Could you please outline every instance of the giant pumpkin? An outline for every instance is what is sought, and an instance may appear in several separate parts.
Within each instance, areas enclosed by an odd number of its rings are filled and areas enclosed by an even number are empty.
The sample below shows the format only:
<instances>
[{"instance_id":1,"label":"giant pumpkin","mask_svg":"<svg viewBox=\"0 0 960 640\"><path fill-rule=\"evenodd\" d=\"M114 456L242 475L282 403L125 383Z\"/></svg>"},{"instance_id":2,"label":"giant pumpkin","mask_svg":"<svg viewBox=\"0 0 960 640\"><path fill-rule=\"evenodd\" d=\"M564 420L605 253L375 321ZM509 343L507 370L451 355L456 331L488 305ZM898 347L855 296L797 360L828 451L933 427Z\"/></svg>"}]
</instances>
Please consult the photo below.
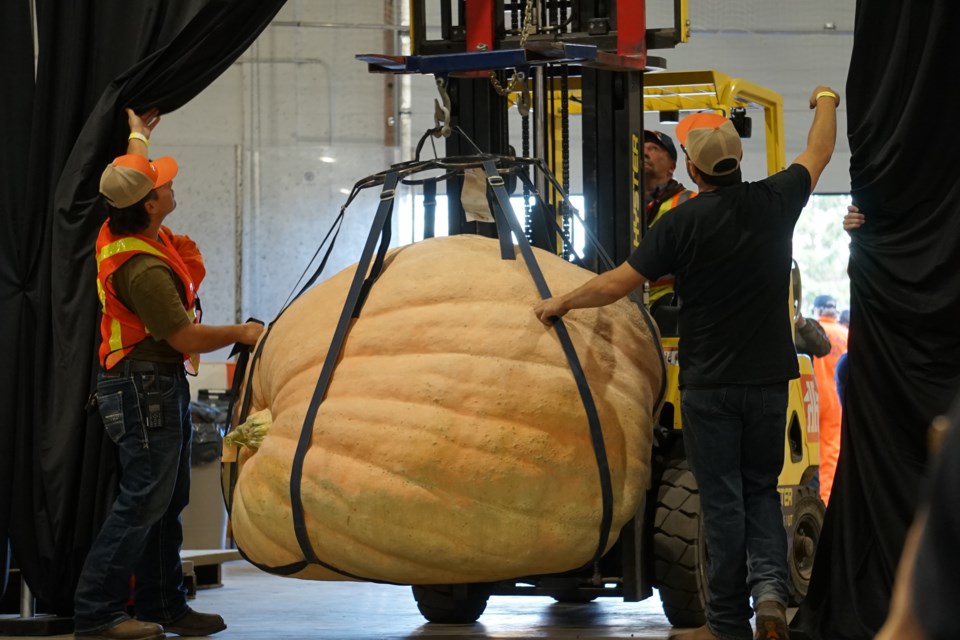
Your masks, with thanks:
<instances>
[{"instance_id":1,"label":"giant pumpkin","mask_svg":"<svg viewBox=\"0 0 960 640\"><path fill-rule=\"evenodd\" d=\"M583 403L555 330L539 323L531 310L540 298L523 260L502 260L496 240L464 235L428 240L391 251L358 319L354 320L326 395L313 426L311 445L303 461L301 500L310 544L322 564L312 563L294 573L300 578L338 580L349 576L407 584L482 582L569 570L590 561L600 544L601 494L598 468ZM308 407L355 269L348 268L303 295L275 322L252 374L251 413L268 409L273 421L258 450L243 450L231 505L232 527L238 547L253 561L268 568L289 567L305 560L294 531L291 504L291 468ZM608 549L637 508L649 481L652 413L661 382L661 354L637 307L623 300L604 308L570 312L565 319L598 410L612 482L612 526L603 546ZM585 282L592 274L550 253L534 250L552 292L565 292Z\"/></svg>"}]
</instances>

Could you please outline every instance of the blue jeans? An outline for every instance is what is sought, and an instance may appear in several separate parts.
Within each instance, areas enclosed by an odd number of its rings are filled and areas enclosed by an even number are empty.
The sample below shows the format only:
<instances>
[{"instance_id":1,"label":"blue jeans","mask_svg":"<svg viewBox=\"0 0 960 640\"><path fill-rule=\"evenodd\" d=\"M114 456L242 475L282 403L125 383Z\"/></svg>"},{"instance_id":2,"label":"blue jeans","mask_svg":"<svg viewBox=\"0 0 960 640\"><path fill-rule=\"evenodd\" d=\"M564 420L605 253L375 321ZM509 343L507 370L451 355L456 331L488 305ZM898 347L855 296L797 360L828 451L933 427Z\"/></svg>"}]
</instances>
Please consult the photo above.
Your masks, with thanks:
<instances>
[{"instance_id":1,"label":"blue jeans","mask_svg":"<svg viewBox=\"0 0 960 640\"><path fill-rule=\"evenodd\" d=\"M117 446L120 471L118 495L85 561L75 596L75 629L78 633L99 631L127 619L131 575L135 575L134 600L138 618L161 623L174 621L188 611L180 558L182 539L181 512L189 501L192 426L189 409L189 386L181 367L166 365L151 369L150 363L121 361L109 372L102 371L98 377L96 397L107 434Z\"/></svg>"},{"instance_id":2,"label":"blue jeans","mask_svg":"<svg viewBox=\"0 0 960 640\"><path fill-rule=\"evenodd\" d=\"M763 386L735 385L682 389L683 437L687 458L699 488L707 549L708 602L706 608L708 626L715 635L724 640L752 639L750 595L756 603L771 600L786 605L788 601L787 570L787 543L777 486L784 459L787 387L785 382Z\"/></svg>"}]
</instances>

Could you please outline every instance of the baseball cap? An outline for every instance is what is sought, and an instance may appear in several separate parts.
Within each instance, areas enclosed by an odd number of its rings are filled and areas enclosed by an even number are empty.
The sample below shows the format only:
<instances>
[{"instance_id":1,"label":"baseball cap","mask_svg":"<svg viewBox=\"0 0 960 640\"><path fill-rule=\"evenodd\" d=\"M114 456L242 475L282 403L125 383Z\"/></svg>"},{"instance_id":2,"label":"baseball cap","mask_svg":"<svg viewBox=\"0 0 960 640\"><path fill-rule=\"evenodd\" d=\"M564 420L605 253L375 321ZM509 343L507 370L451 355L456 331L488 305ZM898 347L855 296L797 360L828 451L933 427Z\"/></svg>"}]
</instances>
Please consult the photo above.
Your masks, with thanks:
<instances>
[{"instance_id":1,"label":"baseball cap","mask_svg":"<svg viewBox=\"0 0 960 640\"><path fill-rule=\"evenodd\" d=\"M178 171L178 165L172 157L167 156L151 161L141 155L127 154L117 158L103 171L100 181L100 192L113 207L126 208L140 201L151 191L172 181Z\"/></svg>"},{"instance_id":2,"label":"baseball cap","mask_svg":"<svg viewBox=\"0 0 960 640\"><path fill-rule=\"evenodd\" d=\"M659 146L665 150L672 159L676 163L678 155L674 141L667 135L659 131L645 130L644 133L644 142L651 142Z\"/></svg>"},{"instance_id":3,"label":"baseball cap","mask_svg":"<svg viewBox=\"0 0 960 640\"><path fill-rule=\"evenodd\" d=\"M813 305L816 308L824 308L828 307L832 308L836 308L836 300L832 296L828 295L819 295L815 297Z\"/></svg>"},{"instance_id":4,"label":"baseball cap","mask_svg":"<svg viewBox=\"0 0 960 640\"><path fill-rule=\"evenodd\" d=\"M676 128L676 134L688 157L698 169L710 176L724 176L732 174L739 169L742 156L742 146L740 138L732 122L723 116L710 112L702 112L687 116L679 122Z\"/></svg>"}]
</instances>

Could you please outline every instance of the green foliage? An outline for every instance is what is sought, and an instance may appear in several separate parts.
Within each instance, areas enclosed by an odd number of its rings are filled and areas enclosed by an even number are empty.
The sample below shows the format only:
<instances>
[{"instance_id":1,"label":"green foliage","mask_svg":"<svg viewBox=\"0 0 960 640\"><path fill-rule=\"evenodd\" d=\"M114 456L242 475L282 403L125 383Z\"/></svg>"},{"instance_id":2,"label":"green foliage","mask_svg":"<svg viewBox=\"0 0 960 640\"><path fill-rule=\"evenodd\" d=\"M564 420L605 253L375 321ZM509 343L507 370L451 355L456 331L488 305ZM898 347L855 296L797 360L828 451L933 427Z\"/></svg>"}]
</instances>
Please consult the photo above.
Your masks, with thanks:
<instances>
[{"instance_id":1,"label":"green foliage","mask_svg":"<svg viewBox=\"0 0 960 640\"><path fill-rule=\"evenodd\" d=\"M836 298L840 310L849 308L850 297L847 270L849 255L849 239L841 224L850 200L849 194L834 195L812 195L795 228L793 244L793 255L800 267L802 278L802 312L806 315L812 315L812 302L817 295L828 294Z\"/></svg>"}]
</instances>

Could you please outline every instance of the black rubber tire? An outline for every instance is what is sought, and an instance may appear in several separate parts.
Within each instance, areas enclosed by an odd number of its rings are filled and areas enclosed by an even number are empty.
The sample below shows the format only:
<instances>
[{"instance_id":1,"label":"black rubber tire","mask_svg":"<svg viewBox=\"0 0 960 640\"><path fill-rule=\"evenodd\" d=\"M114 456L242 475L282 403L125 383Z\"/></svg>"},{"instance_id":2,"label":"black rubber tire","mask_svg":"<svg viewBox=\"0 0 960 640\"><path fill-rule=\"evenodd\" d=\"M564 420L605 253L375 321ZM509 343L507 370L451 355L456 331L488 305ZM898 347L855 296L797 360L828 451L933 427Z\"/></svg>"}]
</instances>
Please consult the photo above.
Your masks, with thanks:
<instances>
[{"instance_id":1,"label":"black rubber tire","mask_svg":"<svg viewBox=\"0 0 960 640\"><path fill-rule=\"evenodd\" d=\"M490 589L485 585L415 585L411 587L420 612L430 623L453 624L471 624L477 621L485 610L490 593Z\"/></svg>"},{"instance_id":2,"label":"black rubber tire","mask_svg":"<svg viewBox=\"0 0 960 640\"><path fill-rule=\"evenodd\" d=\"M826 508L816 491L812 488L805 487L798 490L798 498L794 512L793 526L791 532L790 552L788 558L791 593L791 604L798 606L806 596L813 567L814 560L819 542Z\"/></svg>"},{"instance_id":3,"label":"black rubber tire","mask_svg":"<svg viewBox=\"0 0 960 640\"><path fill-rule=\"evenodd\" d=\"M707 588L706 573L706 553L699 494L695 480L686 459L671 461L663 473L658 487L657 502L654 518L653 547L655 576L665 616L674 627L698 627L706 624L705 607Z\"/></svg>"}]
</instances>

